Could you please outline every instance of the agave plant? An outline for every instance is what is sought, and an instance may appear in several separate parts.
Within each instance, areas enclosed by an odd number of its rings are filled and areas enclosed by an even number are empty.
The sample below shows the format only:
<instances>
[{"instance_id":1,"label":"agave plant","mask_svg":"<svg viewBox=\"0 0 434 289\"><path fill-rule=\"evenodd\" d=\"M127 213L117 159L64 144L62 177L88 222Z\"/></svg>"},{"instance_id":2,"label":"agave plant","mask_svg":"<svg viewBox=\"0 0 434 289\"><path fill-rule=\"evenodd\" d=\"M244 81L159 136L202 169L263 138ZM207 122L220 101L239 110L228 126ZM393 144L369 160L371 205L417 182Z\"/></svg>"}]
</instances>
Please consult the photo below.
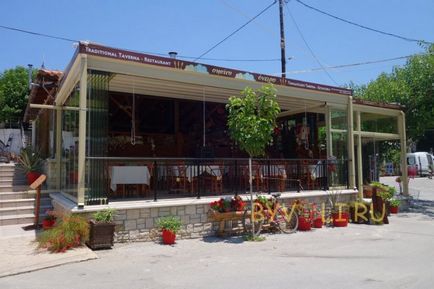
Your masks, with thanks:
<instances>
[{"instance_id":1,"label":"agave plant","mask_svg":"<svg viewBox=\"0 0 434 289\"><path fill-rule=\"evenodd\" d=\"M42 171L43 161L39 153L40 152L35 151L31 146L28 146L22 149L21 150L19 157L18 155L19 166L26 174L30 172L40 172Z\"/></svg>"}]
</instances>

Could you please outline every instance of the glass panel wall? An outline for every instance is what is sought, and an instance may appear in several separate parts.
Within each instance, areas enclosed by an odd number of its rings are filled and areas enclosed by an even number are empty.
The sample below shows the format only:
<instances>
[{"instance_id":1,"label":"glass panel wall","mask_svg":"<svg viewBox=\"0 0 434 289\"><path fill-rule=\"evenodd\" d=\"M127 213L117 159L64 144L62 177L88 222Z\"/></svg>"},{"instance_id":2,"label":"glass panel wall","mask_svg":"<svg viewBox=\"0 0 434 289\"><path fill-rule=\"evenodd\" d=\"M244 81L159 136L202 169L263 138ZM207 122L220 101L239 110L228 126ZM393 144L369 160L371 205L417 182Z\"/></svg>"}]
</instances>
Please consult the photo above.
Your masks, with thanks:
<instances>
[{"instance_id":1,"label":"glass panel wall","mask_svg":"<svg viewBox=\"0 0 434 289\"><path fill-rule=\"evenodd\" d=\"M332 156L331 165L329 168L329 182L331 187L338 187L347 186L348 182L348 166L347 162L348 158L348 136L347 127L348 129L347 120L347 112L344 110L335 109L331 109L330 113L331 127L331 147L332 151L331 154Z\"/></svg>"},{"instance_id":2,"label":"glass panel wall","mask_svg":"<svg viewBox=\"0 0 434 289\"><path fill-rule=\"evenodd\" d=\"M393 116L382 115L362 112L361 115L361 130L364 131L383 133L394 133L394 134L398 133L397 121L397 117Z\"/></svg>"},{"instance_id":3,"label":"glass panel wall","mask_svg":"<svg viewBox=\"0 0 434 289\"><path fill-rule=\"evenodd\" d=\"M72 196L75 200L77 196L78 174L78 152L79 118L79 114L78 110L63 110L62 131L62 166L61 191L66 194ZM74 90L65 103L65 106L74 107L79 107L79 90Z\"/></svg>"},{"instance_id":4,"label":"glass panel wall","mask_svg":"<svg viewBox=\"0 0 434 289\"><path fill-rule=\"evenodd\" d=\"M109 98L108 94L109 88L109 82L111 77L109 73L97 71L89 71L88 76L87 110L86 167L86 187L85 204L107 204L109 186L108 184L107 165L106 160L101 158L107 157L108 151L108 110Z\"/></svg>"},{"instance_id":5,"label":"glass panel wall","mask_svg":"<svg viewBox=\"0 0 434 289\"><path fill-rule=\"evenodd\" d=\"M336 129L345 130L347 129L347 112L343 110L332 110L331 113L331 121L332 129Z\"/></svg>"}]
</instances>

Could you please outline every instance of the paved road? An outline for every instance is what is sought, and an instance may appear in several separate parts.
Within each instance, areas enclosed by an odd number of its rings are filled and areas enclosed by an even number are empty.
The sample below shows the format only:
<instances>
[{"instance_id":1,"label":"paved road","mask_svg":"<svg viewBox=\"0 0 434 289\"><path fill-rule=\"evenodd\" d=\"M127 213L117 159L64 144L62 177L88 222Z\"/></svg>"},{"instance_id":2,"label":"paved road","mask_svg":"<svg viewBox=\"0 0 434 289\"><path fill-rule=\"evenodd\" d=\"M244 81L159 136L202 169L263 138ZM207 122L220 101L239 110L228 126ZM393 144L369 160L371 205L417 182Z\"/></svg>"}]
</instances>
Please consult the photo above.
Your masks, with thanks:
<instances>
[{"instance_id":1,"label":"paved road","mask_svg":"<svg viewBox=\"0 0 434 289\"><path fill-rule=\"evenodd\" d=\"M390 217L391 224L382 226L351 225L347 228L326 228L310 232L287 235L271 235L262 243L243 242L240 238L225 240L212 238L204 240L183 240L173 247L150 243L119 244L112 250L98 252L99 259L82 263L78 263L0 279L0 289L15 288L125 288L129 289L144 288L325 288L434 288L434 249L434 217L431 213L434 206L432 200L421 200L412 211ZM411 185L424 189L423 197L434 193L433 181L417 179ZM421 206L430 210L421 210Z\"/></svg>"}]
</instances>

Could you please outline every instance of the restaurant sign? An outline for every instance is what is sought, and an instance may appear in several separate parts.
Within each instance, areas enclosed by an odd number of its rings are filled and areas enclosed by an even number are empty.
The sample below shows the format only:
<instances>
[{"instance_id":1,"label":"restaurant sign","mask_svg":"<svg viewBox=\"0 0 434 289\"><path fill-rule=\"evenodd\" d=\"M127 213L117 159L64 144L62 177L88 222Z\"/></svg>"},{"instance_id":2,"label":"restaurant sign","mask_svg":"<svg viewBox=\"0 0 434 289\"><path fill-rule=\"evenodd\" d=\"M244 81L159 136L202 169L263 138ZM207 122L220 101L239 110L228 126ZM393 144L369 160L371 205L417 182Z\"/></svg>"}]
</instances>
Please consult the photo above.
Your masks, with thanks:
<instances>
[{"instance_id":1,"label":"restaurant sign","mask_svg":"<svg viewBox=\"0 0 434 289\"><path fill-rule=\"evenodd\" d=\"M182 60L145 54L126 50L117 49L100 45L88 43L80 43L79 48L79 53L135 62L171 68L187 71L219 76L274 84L313 90L344 95L351 95L352 91L348 89L296 80L261 74L220 67Z\"/></svg>"}]
</instances>

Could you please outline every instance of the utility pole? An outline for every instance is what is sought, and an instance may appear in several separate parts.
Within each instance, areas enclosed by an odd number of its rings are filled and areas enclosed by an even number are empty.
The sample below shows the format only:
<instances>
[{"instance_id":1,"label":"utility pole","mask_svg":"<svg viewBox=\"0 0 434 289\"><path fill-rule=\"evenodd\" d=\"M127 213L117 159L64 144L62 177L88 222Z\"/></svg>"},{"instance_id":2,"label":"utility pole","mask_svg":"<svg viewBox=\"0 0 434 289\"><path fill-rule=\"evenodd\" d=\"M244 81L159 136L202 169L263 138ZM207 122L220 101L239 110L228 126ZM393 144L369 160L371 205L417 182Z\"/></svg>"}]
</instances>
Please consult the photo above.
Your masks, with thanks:
<instances>
[{"instance_id":1,"label":"utility pole","mask_svg":"<svg viewBox=\"0 0 434 289\"><path fill-rule=\"evenodd\" d=\"M279 0L279 5L280 25L280 37L281 57L281 62L282 78L285 78L286 76L286 66L285 47L285 40L284 29L283 10L284 0Z\"/></svg>"}]
</instances>

